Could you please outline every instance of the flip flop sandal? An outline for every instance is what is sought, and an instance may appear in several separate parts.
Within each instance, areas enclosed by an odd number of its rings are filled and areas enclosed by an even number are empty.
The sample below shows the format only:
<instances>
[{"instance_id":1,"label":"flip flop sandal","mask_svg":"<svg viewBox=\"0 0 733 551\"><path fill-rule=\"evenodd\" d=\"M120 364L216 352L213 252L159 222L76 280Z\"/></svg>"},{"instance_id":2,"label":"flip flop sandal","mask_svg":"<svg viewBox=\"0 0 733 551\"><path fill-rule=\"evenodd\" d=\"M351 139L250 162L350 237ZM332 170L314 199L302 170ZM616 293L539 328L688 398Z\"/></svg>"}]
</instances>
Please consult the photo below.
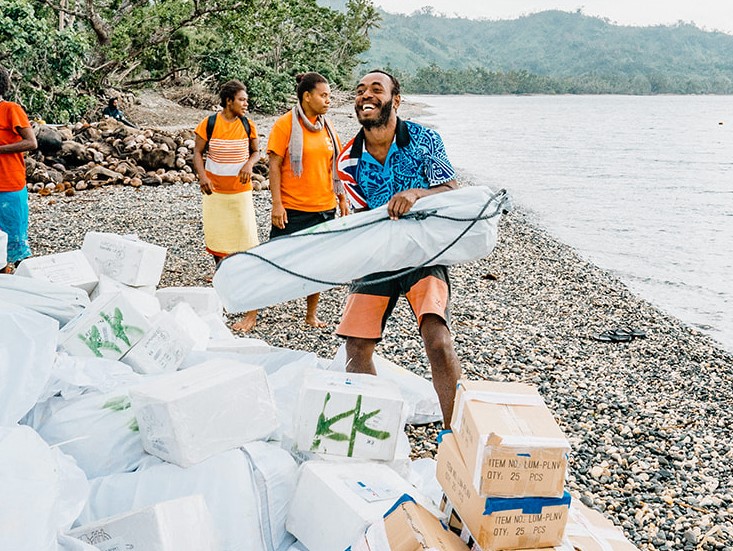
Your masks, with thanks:
<instances>
[{"instance_id":1,"label":"flip flop sandal","mask_svg":"<svg viewBox=\"0 0 733 551\"><path fill-rule=\"evenodd\" d=\"M631 341L634 337L629 333L625 331L616 329L605 331L592 337L595 340L602 342L627 342Z\"/></svg>"},{"instance_id":2,"label":"flip flop sandal","mask_svg":"<svg viewBox=\"0 0 733 551\"><path fill-rule=\"evenodd\" d=\"M629 334L634 338L647 338L646 332L637 328L624 327L622 328L618 328L617 331L623 331Z\"/></svg>"}]
</instances>

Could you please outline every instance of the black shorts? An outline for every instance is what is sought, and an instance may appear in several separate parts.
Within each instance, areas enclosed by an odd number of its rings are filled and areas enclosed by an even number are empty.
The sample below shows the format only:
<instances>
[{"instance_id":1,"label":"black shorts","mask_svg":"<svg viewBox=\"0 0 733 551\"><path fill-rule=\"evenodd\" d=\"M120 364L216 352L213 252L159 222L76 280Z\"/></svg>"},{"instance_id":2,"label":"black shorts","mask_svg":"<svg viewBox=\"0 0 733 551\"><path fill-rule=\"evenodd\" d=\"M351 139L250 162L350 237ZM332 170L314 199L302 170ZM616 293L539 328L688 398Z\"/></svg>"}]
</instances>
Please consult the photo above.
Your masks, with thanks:
<instances>
[{"instance_id":1,"label":"black shorts","mask_svg":"<svg viewBox=\"0 0 733 551\"><path fill-rule=\"evenodd\" d=\"M291 234L314 226L329 220L333 220L336 215L336 209L332 209L327 211L314 212L310 212L286 209L287 218L288 222L283 230L275 226L271 226L270 239L272 239Z\"/></svg>"}]
</instances>

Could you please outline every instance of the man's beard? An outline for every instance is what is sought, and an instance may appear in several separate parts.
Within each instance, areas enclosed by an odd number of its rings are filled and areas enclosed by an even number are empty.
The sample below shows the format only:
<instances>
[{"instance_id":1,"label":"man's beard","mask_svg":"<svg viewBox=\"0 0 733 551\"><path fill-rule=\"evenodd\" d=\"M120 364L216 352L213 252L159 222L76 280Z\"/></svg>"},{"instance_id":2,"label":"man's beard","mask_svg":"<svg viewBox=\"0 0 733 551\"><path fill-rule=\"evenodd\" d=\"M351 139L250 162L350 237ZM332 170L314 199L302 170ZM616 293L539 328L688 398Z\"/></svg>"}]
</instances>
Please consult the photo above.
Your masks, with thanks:
<instances>
[{"instance_id":1,"label":"man's beard","mask_svg":"<svg viewBox=\"0 0 733 551\"><path fill-rule=\"evenodd\" d=\"M375 119L362 119L360 115L362 112L357 108L356 112L357 118L363 127L368 130L385 126L389 120L393 106L393 102L391 98L390 100L379 107L379 116Z\"/></svg>"}]
</instances>

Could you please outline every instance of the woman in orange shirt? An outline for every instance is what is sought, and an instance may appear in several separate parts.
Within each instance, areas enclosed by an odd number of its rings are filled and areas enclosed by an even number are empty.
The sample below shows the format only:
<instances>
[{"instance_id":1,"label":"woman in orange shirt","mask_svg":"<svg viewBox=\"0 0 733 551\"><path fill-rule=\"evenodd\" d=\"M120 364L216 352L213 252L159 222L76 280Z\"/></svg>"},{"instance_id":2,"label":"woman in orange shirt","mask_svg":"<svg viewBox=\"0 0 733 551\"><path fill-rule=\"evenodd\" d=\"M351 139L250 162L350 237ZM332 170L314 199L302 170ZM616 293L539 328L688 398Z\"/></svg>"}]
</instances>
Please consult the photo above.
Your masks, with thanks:
<instances>
[{"instance_id":1,"label":"woman in orange shirt","mask_svg":"<svg viewBox=\"0 0 733 551\"><path fill-rule=\"evenodd\" d=\"M0 273L10 273L19 262L32 254L28 241L28 198L27 194L24 152L36 149L37 145L36 139L28 118L22 107L16 103L4 100L10 90L11 84L9 74L4 68L0 67L0 229L8 235L7 256L7 265L0 266Z\"/></svg>"},{"instance_id":2,"label":"woman in orange shirt","mask_svg":"<svg viewBox=\"0 0 733 551\"><path fill-rule=\"evenodd\" d=\"M259 244L253 200L251 179L254 165L260 157L257 133L253 122L245 117L248 105L247 88L239 81L233 80L224 84L220 91L222 111L215 116L202 120L195 130L196 140L194 155L194 163L203 195L202 206L205 246L208 252L212 254L217 265L227 255L246 250ZM251 311L233 325L233 329L246 332L252 329L256 323L257 311Z\"/></svg>"},{"instance_id":3,"label":"woman in orange shirt","mask_svg":"<svg viewBox=\"0 0 733 551\"><path fill-rule=\"evenodd\" d=\"M325 117L330 105L330 87L327 80L320 74L313 72L296 76L298 102L294 108L276 121L270 133L267 149L270 165L270 189L272 194L271 239L293 233L334 218L337 206L341 216L348 214L348 204L338 177L335 165L341 146L339 139L331 124ZM307 297L306 323L314 327L321 328L327 325L317 317L319 293Z\"/></svg>"}]
</instances>

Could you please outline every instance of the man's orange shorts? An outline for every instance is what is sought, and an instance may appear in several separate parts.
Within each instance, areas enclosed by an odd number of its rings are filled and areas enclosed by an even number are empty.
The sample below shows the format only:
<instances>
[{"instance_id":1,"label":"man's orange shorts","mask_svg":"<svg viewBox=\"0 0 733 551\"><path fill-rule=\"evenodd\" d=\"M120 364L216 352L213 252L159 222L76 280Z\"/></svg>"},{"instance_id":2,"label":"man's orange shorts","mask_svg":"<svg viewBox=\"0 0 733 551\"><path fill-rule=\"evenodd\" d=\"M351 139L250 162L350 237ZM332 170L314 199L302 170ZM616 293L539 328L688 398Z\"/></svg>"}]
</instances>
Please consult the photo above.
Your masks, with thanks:
<instances>
[{"instance_id":1,"label":"man's orange shorts","mask_svg":"<svg viewBox=\"0 0 733 551\"><path fill-rule=\"evenodd\" d=\"M354 282L351 288L341 322L335 332L340 336L380 340L387 320L391 314L400 295L405 295L420 327L425 314L435 314L444 320L450 328L449 306L450 302L450 287L447 266L428 266L387 281L377 281L400 272L384 272L372 274Z\"/></svg>"}]
</instances>

